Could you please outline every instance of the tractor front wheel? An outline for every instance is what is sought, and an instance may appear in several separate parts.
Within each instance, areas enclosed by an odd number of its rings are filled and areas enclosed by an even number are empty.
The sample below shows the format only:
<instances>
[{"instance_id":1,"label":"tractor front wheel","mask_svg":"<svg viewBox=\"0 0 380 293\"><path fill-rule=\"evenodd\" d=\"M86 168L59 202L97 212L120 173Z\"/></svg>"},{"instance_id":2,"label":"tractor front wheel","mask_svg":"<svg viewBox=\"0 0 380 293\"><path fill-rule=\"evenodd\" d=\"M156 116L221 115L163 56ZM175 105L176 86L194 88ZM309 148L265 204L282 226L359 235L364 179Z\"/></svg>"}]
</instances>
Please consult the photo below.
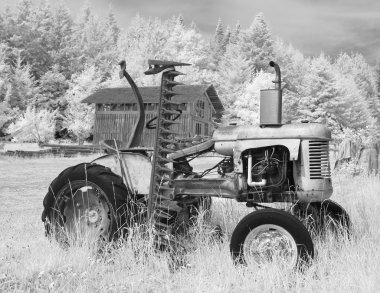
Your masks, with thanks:
<instances>
[{"instance_id":1,"label":"tractor front wheel","mask_svg":"<svg viewBox=\"0 0 380 293\"><path fill-rule=\"evenodd\" d=\"M268 208L250 213L240 221L233 232L230 244L230 248L233 258L237 263L261 265L269 262L278 261L288 266L293 268L302 262L307 263L314 255L313 243L309 233L303 224L297 218L282 210L272 209Z\"/></svg>"},{"instance_id":2,"label":"tractor front wheel","mask_svg":"<svg viewBox=\"0 0 380 293\"><path fill-rule=\"evenodd\" d=\"M123 228L131 221L136 213L131 196L123 182L121 177L113 173L110 169L100 165L87 163L89 164L81 164L65 169L58 177L53 180L43 201L44 208L42 219L45 223L46 235L55 237L59 243L66 245L86 241L90 243L99 240L108 241L118 236L123 232Z\"/></svg>"}]
</instances>

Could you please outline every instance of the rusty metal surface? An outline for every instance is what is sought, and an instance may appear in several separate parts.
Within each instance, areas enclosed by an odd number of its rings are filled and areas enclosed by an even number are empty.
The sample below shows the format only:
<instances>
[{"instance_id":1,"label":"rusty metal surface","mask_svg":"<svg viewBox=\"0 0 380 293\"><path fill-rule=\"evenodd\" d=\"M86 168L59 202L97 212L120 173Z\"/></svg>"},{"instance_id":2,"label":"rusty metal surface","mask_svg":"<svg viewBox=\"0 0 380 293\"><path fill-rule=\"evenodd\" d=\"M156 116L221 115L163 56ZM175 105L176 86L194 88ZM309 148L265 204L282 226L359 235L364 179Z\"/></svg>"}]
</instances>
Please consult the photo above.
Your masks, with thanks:
<instances>
[{"instance_id":1,"label":"rusty metal surface","mask_svg":"<svg viewBox=\"0 0 380 293\"><path fill-rule=\"evenodd\" d=\"M227 198L238 198L238 191L237 182L236 178L230 179L225 178L221 179L213 179L195 178L190 179L175 179L174 182L175 192L176 196L182 194L194 196L209 196Z\"/></svg>"}]
</instances>

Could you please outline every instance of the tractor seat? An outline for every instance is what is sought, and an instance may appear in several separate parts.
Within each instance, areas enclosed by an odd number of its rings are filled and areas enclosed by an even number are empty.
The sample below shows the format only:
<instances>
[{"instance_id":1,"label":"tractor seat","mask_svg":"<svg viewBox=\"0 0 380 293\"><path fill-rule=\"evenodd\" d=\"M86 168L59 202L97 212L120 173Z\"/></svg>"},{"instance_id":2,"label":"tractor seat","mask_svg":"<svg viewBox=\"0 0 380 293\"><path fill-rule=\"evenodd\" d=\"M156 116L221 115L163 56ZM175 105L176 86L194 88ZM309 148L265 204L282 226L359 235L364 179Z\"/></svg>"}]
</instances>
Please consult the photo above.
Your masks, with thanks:
<instances>
[{"instance_id":1,"label":"tractor seat","mask_svg":"<svg viewBox=\"0 0 380 293\"><path fill-rule=\"evenodd\" d=\"M212 149L214 146L214 142L213 140L209 140L187 148L182 149L168 155L168 158L174 160L192 155L196 153L203 152L205 152Z\"/></svg>"}]
</instances>

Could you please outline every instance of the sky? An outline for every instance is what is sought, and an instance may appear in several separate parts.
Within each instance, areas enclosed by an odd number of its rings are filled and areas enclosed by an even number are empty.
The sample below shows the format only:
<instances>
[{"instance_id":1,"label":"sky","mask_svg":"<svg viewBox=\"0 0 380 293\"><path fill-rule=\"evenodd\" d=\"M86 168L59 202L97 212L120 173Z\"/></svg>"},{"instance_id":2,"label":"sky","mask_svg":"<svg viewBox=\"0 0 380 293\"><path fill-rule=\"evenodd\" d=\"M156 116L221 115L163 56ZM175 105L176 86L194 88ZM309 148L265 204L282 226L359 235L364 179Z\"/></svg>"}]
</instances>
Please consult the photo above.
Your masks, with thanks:
<instances>
[{"instance_id":1,"label":"sky","mask_svg":"<svg viewBox=\"0 0 380 293\"><path fill-rule=\"evenodd\" d=\"M182 14L186 25L194 21L203 35L210 36L214 33L217 22L221 19L225 28L228 24L233 29L238 21L243 28L249 27L257 13L263 12L273 34L290 43L306 55L318 55L323 52L329 55L335 56L341 52L361 52L371 64L380 61L380 0L190 0L77 0L60 0L65 3L74 14L88 1L96 14L100 16L105 15L111 6L121 27L127 27L129 22L137 13L145 17L157 17L165 19L175 15ZM6 1L0 0L0 10L4 9ZM12 7L16 1L7 1ZM40 3L40 0L32 0L32 2ZM49 1L53 4L57 1Z\"/></svg>"}]
</instances>

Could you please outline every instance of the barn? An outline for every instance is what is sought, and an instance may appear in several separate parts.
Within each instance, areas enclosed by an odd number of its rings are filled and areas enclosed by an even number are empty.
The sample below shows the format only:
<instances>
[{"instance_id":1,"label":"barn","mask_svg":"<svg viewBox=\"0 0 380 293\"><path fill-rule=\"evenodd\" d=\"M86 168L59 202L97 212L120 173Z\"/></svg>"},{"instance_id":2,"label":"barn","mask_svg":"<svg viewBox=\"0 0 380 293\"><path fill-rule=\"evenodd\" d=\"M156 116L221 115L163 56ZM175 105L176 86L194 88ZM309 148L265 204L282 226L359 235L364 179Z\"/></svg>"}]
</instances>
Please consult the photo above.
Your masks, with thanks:
<instances>
[{"instance_id":1,"label":"barn","mask_svg":"<svg viewBox=\"0 0 380 293\"><path fill-rule=\"evenodd\" d=\"M138 116L136 99L131 88L105 88L97 91L83 100L82 102L95 104L95 119L93 143L97 144L102 140L116 139L127 142L133 126L136 121ZM178 120L179 124L173 126L173 130L182 138L190 138L196 135L205 136L210 136L214 130L215 122L220 121L224 109L215 89L212 84L204 84L200 85L190 85L176 86L175 91L180 93L180 95L174 96L173 100L180 103L179 108L183 111ZM160 96L160 87L139 87L144 103L146 122L157 116L159 98ZM145 129L142 146L147 147L152 147L154 143L155 130Z\"/></svg>"}]
</instances>

